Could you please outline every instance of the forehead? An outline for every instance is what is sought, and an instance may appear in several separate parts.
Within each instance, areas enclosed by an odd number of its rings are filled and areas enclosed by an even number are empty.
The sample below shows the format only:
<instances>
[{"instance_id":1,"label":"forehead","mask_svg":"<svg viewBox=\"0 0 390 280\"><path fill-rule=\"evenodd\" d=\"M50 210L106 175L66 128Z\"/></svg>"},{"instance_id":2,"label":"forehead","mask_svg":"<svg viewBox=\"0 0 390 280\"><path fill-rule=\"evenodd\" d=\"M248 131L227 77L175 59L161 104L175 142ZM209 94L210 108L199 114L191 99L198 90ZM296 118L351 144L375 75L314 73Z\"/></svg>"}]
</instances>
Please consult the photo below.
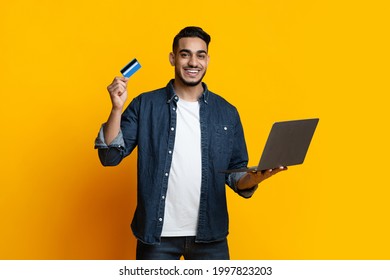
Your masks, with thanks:
<instances>
[{"instance_id":1,"label":"forehead","mask_svg":"<svg viewBox=\"0 0 390 280\"><path fill-rule=\"evenodd\" d=\"M185 38L181 38L178 42L178 49L176 50L180 51L184 49L189 50L192 52L204 51L207 52L207 47L206 42L201 39L197 37L187 37Z\"/></svg>"}]
</instances>

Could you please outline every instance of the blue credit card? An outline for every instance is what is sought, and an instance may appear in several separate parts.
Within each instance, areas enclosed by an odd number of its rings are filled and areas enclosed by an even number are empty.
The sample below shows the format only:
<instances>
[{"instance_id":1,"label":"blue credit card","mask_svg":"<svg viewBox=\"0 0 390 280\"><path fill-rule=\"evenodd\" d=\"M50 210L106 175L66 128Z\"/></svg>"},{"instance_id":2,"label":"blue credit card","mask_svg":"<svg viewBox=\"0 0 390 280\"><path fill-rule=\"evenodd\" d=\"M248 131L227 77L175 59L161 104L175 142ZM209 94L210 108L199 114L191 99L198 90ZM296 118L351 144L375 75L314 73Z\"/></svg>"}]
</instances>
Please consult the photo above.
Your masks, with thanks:
<instances>
[{"instance_id":1,"label":"blue credit card","mask_svg":"<svg viewBox=\"0 0 390 280\"><path fill-rule=\"evenodd\" d=\"M134 58L133 60L129 62L126 66L123 67L120 71L124 77L128 78L130 77L137 71L141 68L141 66L137 60L137 59Z\"/></svg>"}]
</instances>

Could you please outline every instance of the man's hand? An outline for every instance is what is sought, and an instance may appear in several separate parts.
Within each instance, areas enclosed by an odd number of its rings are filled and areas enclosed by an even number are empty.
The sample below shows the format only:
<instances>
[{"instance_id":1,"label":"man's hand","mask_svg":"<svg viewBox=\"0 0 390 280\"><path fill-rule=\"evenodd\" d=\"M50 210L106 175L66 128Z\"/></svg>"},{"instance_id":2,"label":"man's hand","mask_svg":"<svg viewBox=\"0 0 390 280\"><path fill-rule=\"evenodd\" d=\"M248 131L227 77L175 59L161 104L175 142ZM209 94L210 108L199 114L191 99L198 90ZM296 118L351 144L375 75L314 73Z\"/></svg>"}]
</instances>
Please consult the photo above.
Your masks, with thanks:
<instances>
[{"instance_id":1,"label":"man's hand","mask_svg":"<svg viewBox=\"0 0 390 280\"><path fill-rule=\"evenodd\" d=\"M288 170L287 169L287 167L278 167L280 168L271 169L260 172L251 172L253 171L248 172L239 180L237 188L241 190L251 188L256 185L276 174L282 171Z\"/></svg>"},{"instance_id":2,"label":"man's hand","mask_svg":"<svg viewBox=\"0 0 390 280\"><path fill-rule=\"evenodd\" d=\"M108 92L109 92L113 108L111 109L115 110L122 111L122 110L127 99L128 94L127 93L127 84L129 80L128 78L122 77L115 77L115 78L111 84L107 87Z\"/></svg>"},{"instance_id":3,"label":"man's hand","mask_svg":"<svg viewBox=\"0 0 390 280\"><path fill-rule=\"evenodd\" d=\"M128 78L120 77L115 77L114 81L106 88L109 92L112 104L111 112L107 121L104 128L104 135L106 144L109 145L115 138L118 134L120 130L120 126L121 114L128 95L127 92L127 88Z\"/></svg>"}]
</instances>

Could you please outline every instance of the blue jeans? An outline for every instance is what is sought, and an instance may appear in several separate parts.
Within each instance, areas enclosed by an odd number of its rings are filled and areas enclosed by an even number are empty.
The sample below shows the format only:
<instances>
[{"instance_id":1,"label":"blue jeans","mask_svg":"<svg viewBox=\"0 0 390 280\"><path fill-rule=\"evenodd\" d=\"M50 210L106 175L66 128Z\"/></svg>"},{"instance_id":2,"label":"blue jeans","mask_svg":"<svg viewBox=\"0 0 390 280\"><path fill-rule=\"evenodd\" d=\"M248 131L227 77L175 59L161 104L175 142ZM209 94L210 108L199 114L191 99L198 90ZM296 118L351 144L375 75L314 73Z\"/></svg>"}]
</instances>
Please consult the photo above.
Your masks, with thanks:
<instances>
[{"instance_id":1,"label":"blue jeans","mask_svg":"<svg viewBox=\"0 0 390 280\"><path fill-rule=\"evenodd\" d=\"M195 243L195 239L194 235L189 237L161 237L161 244L149 245L137 240L136 260L178 260L183 256L187 260L229 260L229 251L226 237L225 240L208 243Z\"/></svg>"}]
</instances>

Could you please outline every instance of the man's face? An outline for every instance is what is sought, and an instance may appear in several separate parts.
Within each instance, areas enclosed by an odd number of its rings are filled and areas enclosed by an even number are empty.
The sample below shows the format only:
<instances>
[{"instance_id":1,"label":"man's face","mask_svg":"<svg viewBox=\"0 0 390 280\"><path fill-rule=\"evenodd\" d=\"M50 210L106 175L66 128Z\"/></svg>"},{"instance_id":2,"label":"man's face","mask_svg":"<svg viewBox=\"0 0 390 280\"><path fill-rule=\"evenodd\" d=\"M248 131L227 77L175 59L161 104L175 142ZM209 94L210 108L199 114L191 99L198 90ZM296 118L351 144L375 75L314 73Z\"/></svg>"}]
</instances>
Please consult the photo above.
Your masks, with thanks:
<instances>
[{"instance_id":1,"label":"man's face","mask_svg":"<svg viewBox=\"0 0 390 280\"><path fill-rule=\"evenodd\" d=\"M170 61L172 66L175 66L175 79L178 79L182 83L187 86L197 86L201 82L203 78L206 73L207 67L209 60L206 43L202 39L195 37L190 37L186 38L181 38L178 43L178 46L174 53L170 53Z\"/></svg>"}]
</instances>

